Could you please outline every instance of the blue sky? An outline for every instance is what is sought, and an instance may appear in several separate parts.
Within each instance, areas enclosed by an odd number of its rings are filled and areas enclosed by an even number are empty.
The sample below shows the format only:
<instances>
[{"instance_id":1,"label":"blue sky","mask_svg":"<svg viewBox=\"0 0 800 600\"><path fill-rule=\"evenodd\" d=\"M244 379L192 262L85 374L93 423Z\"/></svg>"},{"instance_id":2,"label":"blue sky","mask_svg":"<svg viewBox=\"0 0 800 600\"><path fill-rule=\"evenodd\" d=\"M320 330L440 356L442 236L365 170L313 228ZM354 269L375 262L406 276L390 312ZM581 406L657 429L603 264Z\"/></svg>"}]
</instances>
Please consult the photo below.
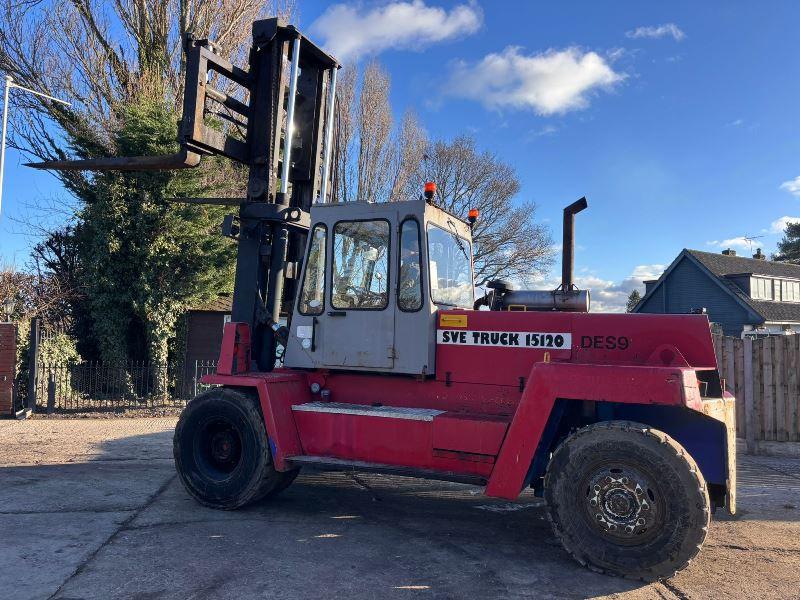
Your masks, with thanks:
<instances>
[{"instance_id":1,"label":"blue sky","mask_svg":"<svg viewBox=\"0 0 800 600\"><path fill-rule=\"evenodd\" d=\"M591 208L578 217L576 266L581 284L593 290L596 309L618 310L628 292L645 278L654 277L685 247L717 252L729 246L746 255L750 250L743 236L761 236L752 245L772 253L780 236L780 219L800 216L800 57L796 45L796 24L800 19L800 3L791 1L762 3L730 2L491 2L445 1L328 3L299 0L300 26L321 43L346 58L364 60L376 55L392 75L392 102L398 113L413 106L431 137L450 137L466 132L474 135L479 145L515 166L522 184L519 198L537 202L539 218L550 222L557 242L560 237L560 209L585 194ZM9 217L19 216L24 206L61 193L55 179L20 167L17 153L8 153L3 216L0 225L0 257L24 264L30 240L16 234Z\"/></svg>"}]
</instances>

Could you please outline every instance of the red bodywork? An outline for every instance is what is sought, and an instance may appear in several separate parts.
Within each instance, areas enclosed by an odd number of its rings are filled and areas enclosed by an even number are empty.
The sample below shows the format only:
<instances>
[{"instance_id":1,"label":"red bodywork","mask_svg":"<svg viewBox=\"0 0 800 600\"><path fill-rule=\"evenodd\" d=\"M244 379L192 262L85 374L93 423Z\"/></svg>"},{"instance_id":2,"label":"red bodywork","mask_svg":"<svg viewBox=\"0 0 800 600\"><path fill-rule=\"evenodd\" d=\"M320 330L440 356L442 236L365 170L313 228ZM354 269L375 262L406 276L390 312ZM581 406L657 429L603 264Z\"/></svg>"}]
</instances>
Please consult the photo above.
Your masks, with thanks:
<instances>
[{"instance_id":1,"label":"red bodywork","mask_svg":"<svg viewBox=\"0 0 800 600\"><path fill-rule=\"evenodd\" d=\"M287 471L300 456L382 466L403 467L426 473L485 480L487 495L510 499L519 496L557 399L619 404L672 406L702 413L725 424L730 442L732 431L732 398L703 399L697 373L717 368L707 317L700 315L622 315L452 310L440 312L435 377L411 377L402 375L280 369L267 373L248 373L249 337L238 322L227 324L220 371L203 379L206 383L257 389L277 469ZM394 418L369 414L369 409L377 404L404 409L429 409L424 418ZM353 405L353 412L304 410L298 406L318 407L321 400L333 402L330 406ZM733 458L728 451L726 470L731 488ZM312 392L314 382L330 394L323 397ZM528 338L529 331L540 335L536 339ZM561 335L561 348L552 340ZM542 343L550 347L530 347ZM361 406L366 413L356 414Z\"/></svg>"}]
</instances>

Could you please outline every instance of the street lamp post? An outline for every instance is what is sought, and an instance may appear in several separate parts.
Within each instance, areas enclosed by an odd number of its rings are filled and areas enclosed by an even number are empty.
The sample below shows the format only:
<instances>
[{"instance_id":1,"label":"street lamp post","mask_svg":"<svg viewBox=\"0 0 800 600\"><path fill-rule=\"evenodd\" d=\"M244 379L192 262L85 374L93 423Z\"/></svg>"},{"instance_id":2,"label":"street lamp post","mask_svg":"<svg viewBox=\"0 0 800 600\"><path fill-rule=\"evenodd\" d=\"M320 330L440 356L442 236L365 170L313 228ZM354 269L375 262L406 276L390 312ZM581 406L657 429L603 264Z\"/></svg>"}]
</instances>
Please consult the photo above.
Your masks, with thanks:
<instances>
[{"instance_id":1,"label":"street lamp post","mask_svg":"<svg viewBox=\"0 0 800 600\"><path fill-rule=\"evenodd\" d=\"M13 298L7 297L3 303L3 309L6 315L6 320L10 323L12 318L15 305Z\"/></svg>"},{"instance_id":2,"label":"street lamp post","mask_svg":"<svg viewBox=\"0 0 800 600\"><path fill-rule=\"evenodd\" d=\"M24 87L13 82L13 78L6 74L5 81L2 122L2 132L0 135L0 217L2 214L2 205L3 183L5 160L6 137L7 129L9 98L9 92L12 87L30 93L71 107L71 103L37 91Z\"/></svg>"}]
</instances>

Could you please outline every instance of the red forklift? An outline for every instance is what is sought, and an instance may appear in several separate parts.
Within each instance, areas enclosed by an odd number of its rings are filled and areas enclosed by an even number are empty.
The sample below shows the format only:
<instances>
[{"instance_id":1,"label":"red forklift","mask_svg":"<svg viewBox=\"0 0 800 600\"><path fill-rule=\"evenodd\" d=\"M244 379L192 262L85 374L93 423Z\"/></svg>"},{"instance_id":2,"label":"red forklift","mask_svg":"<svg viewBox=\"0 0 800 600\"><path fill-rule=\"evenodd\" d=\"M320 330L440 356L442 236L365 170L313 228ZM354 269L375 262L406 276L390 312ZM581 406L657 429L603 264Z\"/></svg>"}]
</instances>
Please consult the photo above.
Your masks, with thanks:
<instances>
[{"instance_id":1,"label":"red forklift","mask_svg":"<svg viewBox=\"0 0 800 600\"><path fill-rule=\"evenodd\" d=\"M240 69L218 55L212 42L186 37L187 80L179 136L181 151L170 156L106 158L38 163L38 168L151 170L195 167L204 155L220 154L249 167L247 194L223 224L223 233L238 243L232 322L226 325L217 372L202 379L213 387L190 401L180 417L174 436L175 465L187 492L203 505L230 510L274 496L291 484L303 467L384 472L483 485L486 496L514 500L528 487L545 499L555 535L578 562L598 571L647 580L670 577L698 554L716 507L735 512L735 450L734 401L720 379L706 315L590 314L590 294L573 283L574 218L587 204L583 198L564 209L562 284L553 291L517 290L509 281L490 281L486 294L475 298L471 231L478 214L454 215L436 205L435 185L426 184L423 197L388 203L331 203L337 62L292 26L277 19L255 21L248 67ZM228 133L208 121L224 114L245 136ZM235 83L239 92L222 92L216 81ZM190 202L218 202L212 199L183 199Z\"/></svg>"}]
</instances>

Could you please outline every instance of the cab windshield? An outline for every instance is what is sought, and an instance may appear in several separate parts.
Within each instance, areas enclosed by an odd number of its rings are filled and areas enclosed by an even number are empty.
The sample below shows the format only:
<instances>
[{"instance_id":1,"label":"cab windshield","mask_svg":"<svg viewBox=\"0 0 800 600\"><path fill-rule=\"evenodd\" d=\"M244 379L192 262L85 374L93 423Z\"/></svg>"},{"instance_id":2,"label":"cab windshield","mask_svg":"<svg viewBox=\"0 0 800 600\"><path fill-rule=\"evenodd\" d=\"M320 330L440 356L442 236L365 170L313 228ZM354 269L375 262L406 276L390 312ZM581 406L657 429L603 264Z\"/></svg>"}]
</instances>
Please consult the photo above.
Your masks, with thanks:
<instances>
[{"instance_id":1,"label":"cab windshield","mask_svg":"<svg viewBox=\"0 0 800 600\"><path fill-rule=\"evenodd\" d=\"M465 308L473 308L474 296L471 262L471 247L469 241L459 236L453 231L449 231L432 224L428 224L427 231L430 266L430 275L431 297L435 303L450 306Z\"/></svg>"}]
</instances>

